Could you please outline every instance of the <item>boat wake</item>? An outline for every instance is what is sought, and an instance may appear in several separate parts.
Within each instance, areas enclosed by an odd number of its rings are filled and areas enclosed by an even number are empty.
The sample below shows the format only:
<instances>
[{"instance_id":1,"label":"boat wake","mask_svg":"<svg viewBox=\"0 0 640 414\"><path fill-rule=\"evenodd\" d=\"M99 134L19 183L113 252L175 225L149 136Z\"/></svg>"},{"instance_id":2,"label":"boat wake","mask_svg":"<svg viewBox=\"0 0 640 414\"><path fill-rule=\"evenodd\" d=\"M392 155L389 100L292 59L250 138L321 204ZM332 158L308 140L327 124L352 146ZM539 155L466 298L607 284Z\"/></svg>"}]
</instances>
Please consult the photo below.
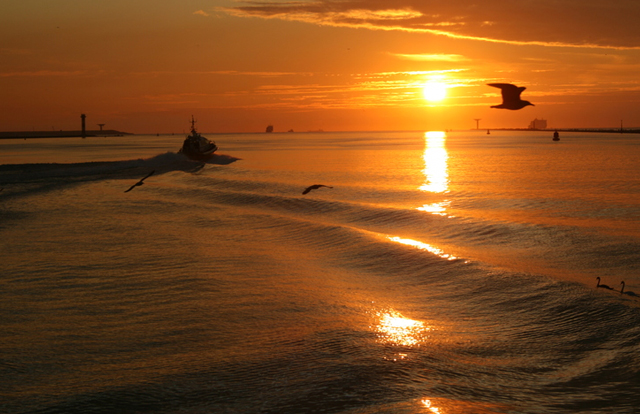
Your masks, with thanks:
<instances>
[{"instance_id":1,"label":"boat wake","mask_svg":"<svg viewBox=\"0 0 640 414\"><path fill-rule=\"evenodd\" d=\"M232 163L238 160L240 160L240 158L239 158L224 154L212 154L210 158L203 162L206 164L227 165Z\"/></svg>"},{"instance_id":2,"label":"boat wake","mask_svg":"<svg viewBox=\"0 0 640 414\"><path fill-rule=\"evenodd\" d=\"M23 164L8 164L0 165L0 188L4 188L3 197L23 195L35 191L45 191L77 184L110 179L127 179L136 178L154 169L156 175L179 171L190 173L196 173L207 165L228 165L238 160L239 158L223 154L215 154L206 161L193 161L183 154L172 152L167 152L150 158L130 160L77 163L45 163Z\"/></svg>"}]
</instances>

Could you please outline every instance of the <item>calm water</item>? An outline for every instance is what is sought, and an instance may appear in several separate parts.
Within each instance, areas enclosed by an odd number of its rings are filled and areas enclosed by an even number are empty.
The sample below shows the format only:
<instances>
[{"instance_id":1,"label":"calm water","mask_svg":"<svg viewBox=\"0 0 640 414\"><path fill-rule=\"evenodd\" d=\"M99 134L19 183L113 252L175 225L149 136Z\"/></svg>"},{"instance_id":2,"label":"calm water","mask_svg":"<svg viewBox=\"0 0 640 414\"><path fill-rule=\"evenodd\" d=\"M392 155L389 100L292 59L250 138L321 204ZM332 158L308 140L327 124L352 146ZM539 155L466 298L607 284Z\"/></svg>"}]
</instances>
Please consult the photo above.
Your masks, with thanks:
<instances>
[{"instance_id":1,"label":"calm water","mask_svg":"<svg viewBox=\"0 0 640 414\"><path fill-rule=\"evenodd\" d=\"M407 133L236 134L208 136L218 142L220 156L203 165L176 155L182 136L20 140L0 140L0 316L0 413L427 413L632 413L640 411L640 298L626 292L640 292L640 135L562 133L560 142L553 142L549 132L534 133L465 131L445 134ZM123 192L153 169L156 173L129 193ZM334 186L300 194L311 183ZM596 277L616 290L596 289Z\"/></svg>"}]
</instances>

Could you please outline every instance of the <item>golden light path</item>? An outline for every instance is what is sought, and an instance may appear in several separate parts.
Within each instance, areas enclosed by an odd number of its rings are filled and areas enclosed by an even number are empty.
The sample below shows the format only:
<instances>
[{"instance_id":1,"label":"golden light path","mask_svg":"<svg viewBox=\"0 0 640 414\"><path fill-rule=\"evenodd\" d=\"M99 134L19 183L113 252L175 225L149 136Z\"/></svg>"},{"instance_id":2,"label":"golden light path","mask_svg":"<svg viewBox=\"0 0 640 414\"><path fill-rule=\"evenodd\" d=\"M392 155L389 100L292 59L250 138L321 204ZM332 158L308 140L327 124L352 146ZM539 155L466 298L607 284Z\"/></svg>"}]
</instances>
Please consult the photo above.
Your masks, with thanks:
<instances>
[{"instance_id":1,"label":"golden light path","mask_svg":"<svg viewBox=\"0 0 640 414\"><path fill-rule=\"evenodd\" d=\"M448 169L448 154L445 147L446 137L446 133L442 131L430 131L425 133L425 148L423 156L425 167L423 171L425 178L425 183L419 187L420 190L433 193L447 193L449 184ZM416 209L440 216L452 217L446 211L450 204L450 200L445 200L437 203L426 204Z\"/></svg>"},{"instance_id":2,"label":"golden light path","mask_svg":"<svg viewBox=\"0 0 640 414\"><path fill-rule=\"evenodd\" d=\"M398 312L392 309L388 309L381 311L375 312L377 323L373 328L378 334L379 340L384 343L408 347L418 347L426 342L428 333L432 328L421 321L411 319L404 316ZM421 406L425 408L428 413L435 414L443 414L438 407L435 407L430 399L425 399L420 400ZM404 360L408 358L408 354L399 352L395 357L384 359L396 362Z\"/></svg>"},{"instance_id":3,"label":"golden light path","mask_svg":"<svg viewBox=\"0 0 640 414\"><path fill-rule=\"evenodd\" d=\"M382 340L396 345L409 346L419 346L424 339L425 333L431 329L422 322L410 319L393 310L377 312L378 322L375 328ZM406 355L400 354L401 359Z\"/></svg>"},{"instance_id":4,"label":"golden light path","mask_svg":"<svg viewBox=\"0 0 640 414\"><path fill-rule=\"evenodd\" d=\"M424 211L432 214L451 217L446 212L446 208L450 205L450 201L446 200L446 201L424 205L422 207L418 207L417 210Z\"/></svg>"},{"instance_id":5,"label":"golden light path","mask_svg":"<svg viewBox=\"0 0 640 414\"><path fill-rule=\"evenodd\" d=\"M432 413L435 414L441 414L439 408L432 406L432 404L431 400L427 399L425 399L421 401L424 406Z\"/></svg>"},{"instance_id":6,"label":"golden light path","mask_svg":"<svg viewBox=\"0 0 640 414\"><path fill-rule=\"evenodd\" d=\"M448 175L447 170L448 154L445 148L446 133L442 131L430 131L425 133L425 137L426 143L423 157L424 159L425 167L423 171L427 181L419 188L423 191L437 193L443 193L448 191Z\"/></svg>"},{"instance_id":7,"label":"golden light path","mask_svg":"<svg viewBox=\"0 0 640 414\"><path fill-rule=\"evenodd\" d=\"M444 259L451 260L455 260L459 258L453 256L434 246L416 240L397 237L391 236L387 236L389 240L406 245L412 246L422 250L425 250L440 257Z\"/></svg>"},{"instance_id":8,"label":"golden light path","mask_svg":"<svg viewBox=\"0 0 640 414\"><path fill-rule=\"evenodd\" d=\"M427 337L427 332L431 331L432 328L428 326L423 322L404 317L402 314L393 310L377 311L378 323L375 328L382 342L409 347L417 347L424 343ZM434 414L443 414L437 407L433 406L432 401L428 399L423 399L420 402L423 407L427 409L427 412ZM392 361L405 360L409 354L403 353L398 353L397 356L392 358Z\"/></svg>"}]
</instances>

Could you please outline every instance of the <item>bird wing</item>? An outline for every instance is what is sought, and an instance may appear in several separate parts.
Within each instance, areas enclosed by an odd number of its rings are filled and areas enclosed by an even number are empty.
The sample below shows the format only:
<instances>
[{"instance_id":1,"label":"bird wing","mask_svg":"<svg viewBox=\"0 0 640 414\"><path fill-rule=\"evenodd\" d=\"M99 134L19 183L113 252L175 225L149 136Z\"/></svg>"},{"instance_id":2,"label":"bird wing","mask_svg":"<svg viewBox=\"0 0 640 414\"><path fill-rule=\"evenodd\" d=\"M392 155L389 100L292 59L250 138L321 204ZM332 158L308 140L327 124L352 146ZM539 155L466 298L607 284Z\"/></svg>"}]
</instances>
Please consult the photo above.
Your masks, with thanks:
<instances>
[{"instance_id":1,"label":"bird wing","mask_svg":"<svg viewBox=\"0 0 640 414\"><path fill-rule=\"evenodd\" d=\"M504 101L520 100L520 94L527 88L523 87L519 87L515 85L511 84L503 83L493 83L487 85L501 89L502 96Z\"/></svg>"},{"instance_id":2,"label":"bird wing","mask_svg":"<svg viewBox=\"0 0 640 414\"><path fill-rule=\"evenodd\" d=\"M320 184L315 184L308 187L304 190L302 194L306 194L311 191L311 190L316 189L323 187L326 187L333 188L328 186Z\"/></svg>"},{"instance_id":3,"label":"bird wing","mask_svg":"<svg viewBox=\"0 0 640 414\"><path fill-rule=\"evenodd\" d=\"M155 170L152 170L149 174L140 180L140 182L144 181L147 178L154 174Z\"/></svg>"},{"instance_id":4,"label":"bird wing","mask_svg":"<svg viewBox=\"0 0 640 414\"><path fill-rule=\"evenodd\" d=\"M522 92L527 88L525 87L517 87L514 93L514 97L517 97L517 99L520 99L520 96Z\"/></svg>"},{"instance_id":5,"label":"bird wing","mask_svg":"<svg viewBox=\"0 0 640 414\"><path fill-rule=\"evenodd\" d=\"M155 173L155 170L152 170L150 173L141 179L136 183L129 188L129 189L125 191L125 193L130 191L137 186L143 185L143 181Z\"/></svg>"},{"instance_id":6,"label":"bird wing","mask_svg":"<svg viewBox=\"0 0 640 414\"><path fill-rule=\"evenodd\" d=\"M306 194L310 192L311 190L319 188L319 185L312 185L308 187L302 192L302 194Z\"/></svg>"}]
</instances>

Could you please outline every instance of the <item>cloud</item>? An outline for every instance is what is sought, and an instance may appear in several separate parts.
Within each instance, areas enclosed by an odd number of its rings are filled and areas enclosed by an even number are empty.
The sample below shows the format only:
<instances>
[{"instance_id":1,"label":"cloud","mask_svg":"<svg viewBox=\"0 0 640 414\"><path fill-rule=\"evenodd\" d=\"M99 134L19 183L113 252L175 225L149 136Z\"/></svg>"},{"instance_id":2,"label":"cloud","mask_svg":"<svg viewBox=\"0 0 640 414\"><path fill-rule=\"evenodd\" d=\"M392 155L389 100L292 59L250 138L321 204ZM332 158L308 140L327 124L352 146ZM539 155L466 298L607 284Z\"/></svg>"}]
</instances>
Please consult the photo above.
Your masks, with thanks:
<instances>
[{"instance_id":1,"label":"cloud","mask_svg":"<svg viewBox=\"0 0 640 414\"><path fill-rule=\"evenodd\" d=\"M422 17L422 13L409 9L392 9L378 10L356 9L354 10L349 10L341 12L333 12L329 14L333 19L337 20L370 21L385 21L404 20Z\"/></svg>"},{"instance_id":2,"label":"cloud","mask_svg":"<svg viewBox=\"0 0 640 414\"><path fill-rule=\"evenodd\" d=\"M205 17L209 17L210 15L210 14L202 10L198 10L192 13L195 15L200 15Z\"/></svg>"},{"instance_id":3,"label":"cloud","mask_svg":"<svg viewBox=\"0 0 640 414\"><path fill-rule=\"evenodd\" d=\"M252 71L223 70L209 71L186 70L182 71L161 71L156 70L152 71L130 72L134 75L142 77L153 76L166 76L177 75L181 76L204 75L236 76L243 76L263 78L286 77L296 76L305 77L315 76L314 72L285 72L263 71L262 72Z\"/></svg>"},{"instance_id":4,"label":"cloud","mask_svg":"<svg viewBox=\"0 0 640 414\"><path fill-rule=\"evenodd\" d=\"M451 69L453 70L427 71L379 72L355 74L337 79L329 84L314 83L285 84L279 83L263 84L250 90L240 91L230 91L225 93L225 104L237 107L274 109L278 108L294 110L318 108L333 109L347 109L385 107L412 107L425 104L421 94L426 79L432 76L463 71L463 69ZM259 96L268 97L268 101L254 102L245 102L244 98L249 96L255 97ZM465 86L452 81L451 87Z\"/></svg>"},{"instance_id":5,"label":"cloud","mask_svg":"<svg viewBox=\"0 0 640 414\"><path fill-rule=\"evenodd\" d=\"M443 62L457 62L469 60L462 55L452 54L404 54L392 53L392 55L404 60L420 61Z\"/></svg>"},{"instance_id":6,"label":"cloud","mask_svg":"<svg viewBox=\"0 0 640 414\"><path fill-rule=\"evenodd\" d=\"M311 0L307 1L246 1L235 7L218 8L217 10L238 17L252 17L306 22L318 25L427 33L454 38L513 44L584 48L640 49L640 33L637 29L637 17L640 13L640 2L633 0L606 1L602 0L525 0L521 1L505 0L486 0L482 2L475 0L440 1L408 0Z\"/></svg>"}]
</instances>

